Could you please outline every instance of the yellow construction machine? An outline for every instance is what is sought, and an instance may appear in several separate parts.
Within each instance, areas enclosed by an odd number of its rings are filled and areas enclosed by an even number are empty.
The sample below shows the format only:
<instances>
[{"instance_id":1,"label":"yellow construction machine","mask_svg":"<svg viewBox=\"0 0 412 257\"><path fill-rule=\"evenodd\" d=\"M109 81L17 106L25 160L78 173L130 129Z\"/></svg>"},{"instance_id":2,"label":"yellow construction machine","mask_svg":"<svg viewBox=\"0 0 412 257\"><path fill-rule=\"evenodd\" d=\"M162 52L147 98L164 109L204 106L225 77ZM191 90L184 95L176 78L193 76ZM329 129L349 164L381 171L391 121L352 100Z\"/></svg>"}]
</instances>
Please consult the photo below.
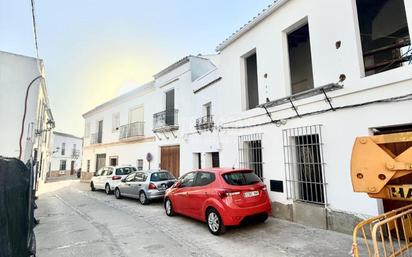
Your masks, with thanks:
<instances>
[{"instance_id":1,"label":"yellow construction machine","mask_svg":"<svg viewBox=\"0 0 412 257\"><path fill-rule=\"evenodd\" d=\"M352 253L354 257L367 256L412 256L412 132L401 132L403 133L386 134L374 136L360 137L356 138L353 148L351 162L351 178L354 191L367 193L369 197L383 199L383 204L385 213L360 222L355 228L353 234L353 240Z\"/></svg>"}]
</instances>

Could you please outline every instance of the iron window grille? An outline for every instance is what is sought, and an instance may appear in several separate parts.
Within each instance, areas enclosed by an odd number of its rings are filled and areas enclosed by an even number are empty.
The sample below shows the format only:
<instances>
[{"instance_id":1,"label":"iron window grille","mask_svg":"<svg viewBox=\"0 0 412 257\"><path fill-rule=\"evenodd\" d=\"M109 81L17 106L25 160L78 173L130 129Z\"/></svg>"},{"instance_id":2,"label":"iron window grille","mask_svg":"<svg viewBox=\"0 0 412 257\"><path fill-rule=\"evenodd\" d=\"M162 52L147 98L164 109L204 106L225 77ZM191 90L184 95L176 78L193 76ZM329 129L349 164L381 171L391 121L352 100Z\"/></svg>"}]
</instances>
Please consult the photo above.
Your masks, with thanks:
<instances>
[{"instance_id":1,"label":"iron window grille","mask_svg":"<svg viewBox=\"0 0 412 257\"><path fill-rule=\"evenodd\" d=\"M143 169L143 159L138 159L137 162L137 170L142 171Z\"/></svg>"},{"instance_id":2,"label":"iron window grille","mask_svg":"<svg viewBox=\"0 0 412 257\"><path fill-rule=\"evenodd\" d=\"M321 131L322 125L314 125L310 126L307 126L283 130L284 157L285 167L286 187L287 197L296 201L300 201L314 204L327 205L327 198L326 181L324 172L325 162L324 164L322 135Z\"/></svg>"},{"instance_id":3,"label":"iron window grille","mask_svg":"<svg viewBox=\"0 0 412 257\"><path fill-rule=\"evenodd\" d=\"M60 165L59 170L61 171L65 171L66 169L66 160L60 160Z\"/></svg>"},{"instance_id":4,"label":"iron window grille","mask_svg":"<svg viewBox=\"0 0 412 257\"><path fill-rule=\"evenodd\" d=\"M262 148L263 150L262 143L262 133L257 133L259 134L254 134L239 136L238 142L239 154L239 166L242 168L248 168L254 170L255 174L263 180L263 167Z\"/></svg>"}]
</instances>

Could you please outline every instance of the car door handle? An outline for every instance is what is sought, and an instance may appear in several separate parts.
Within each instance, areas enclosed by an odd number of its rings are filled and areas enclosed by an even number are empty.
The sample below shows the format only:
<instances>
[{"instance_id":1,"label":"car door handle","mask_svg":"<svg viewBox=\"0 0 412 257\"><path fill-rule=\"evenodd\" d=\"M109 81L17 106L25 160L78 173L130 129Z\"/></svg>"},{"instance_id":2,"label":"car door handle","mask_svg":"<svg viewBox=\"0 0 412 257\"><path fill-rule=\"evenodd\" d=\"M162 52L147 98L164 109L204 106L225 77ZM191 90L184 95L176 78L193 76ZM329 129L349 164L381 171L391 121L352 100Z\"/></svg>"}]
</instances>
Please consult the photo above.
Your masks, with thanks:
<instances>
[{"instance_id":1,"label":"car door handle","mask_svg":"<svg viewBox=\"0 0 412 257\"><path fill-rule=\"evenodd\" d=\"M138 184L138 186L141 186L141 184Z\"/></svg>"},{"instance_id":2,"label":"car door handle","mask_svg":"<svg viewBox=\"0 0 412 257\"><path fill-rule=\"evenodd\" d=\"M189 194L190 193L186 192L186 196L189 196Z\"/></svg>"},{"instance_id":3,"label":"car door handle","mask_svg":"<svg viewBox=\"0 0 412 257\"><path fill-rule=\"evenodd\" d=\"M206 195L208 195L208 193L206 192L203 193Z\"/></svg>"}]
</instances>

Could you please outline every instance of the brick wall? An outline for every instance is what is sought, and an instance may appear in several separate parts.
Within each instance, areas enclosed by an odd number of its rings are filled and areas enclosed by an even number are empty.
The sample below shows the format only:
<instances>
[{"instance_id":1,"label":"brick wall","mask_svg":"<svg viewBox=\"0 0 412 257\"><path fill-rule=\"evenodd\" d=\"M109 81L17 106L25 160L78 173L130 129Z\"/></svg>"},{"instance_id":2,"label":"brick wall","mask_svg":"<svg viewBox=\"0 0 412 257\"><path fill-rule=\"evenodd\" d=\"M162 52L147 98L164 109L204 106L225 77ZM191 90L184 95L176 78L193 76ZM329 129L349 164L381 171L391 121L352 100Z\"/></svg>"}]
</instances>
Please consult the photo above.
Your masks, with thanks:
<instances>
[{"instance_id":1,"label":"brick wall","mask_svg":"<svg viewBox=\"0 0 412 257\"><path fill-rule=\"evenodd\" d=\"M65 170L63 174L63 171L55 170L50 172L50 177L55 177L66 176L70 176L70 170Z\"/></svg>"}]
</instances>

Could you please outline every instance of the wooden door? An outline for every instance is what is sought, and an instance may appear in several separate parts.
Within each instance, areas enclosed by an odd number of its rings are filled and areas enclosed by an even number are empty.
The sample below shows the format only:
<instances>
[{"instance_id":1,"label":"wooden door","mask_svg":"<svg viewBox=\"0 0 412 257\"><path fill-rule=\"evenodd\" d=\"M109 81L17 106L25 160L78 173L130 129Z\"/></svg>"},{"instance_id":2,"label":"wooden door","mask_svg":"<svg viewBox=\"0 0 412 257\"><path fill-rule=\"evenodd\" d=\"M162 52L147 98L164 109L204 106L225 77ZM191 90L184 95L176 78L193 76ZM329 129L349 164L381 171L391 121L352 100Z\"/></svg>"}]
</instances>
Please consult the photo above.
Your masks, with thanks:
<instances>
[{"instance_id":1,"label":"wooden door","mask_svg":"<svg viewBox=\"0 0 412 257\"><path fill-rule=\"evenodd\" d=\"M167 170L170 172L177 178L180 176L180 146L164 146L166 147L161 147L161 161L160 165L161 169Z\"/></svg>"},{"instance_id":2,"label":"wooden door","mask_svg":"<svg viewBox=\"0 0 412 257\"><path fill-rule=\"evenodd\" d=\"M70 174L70 175L74 175L74 167L75 161L71 161Z\"/></svg>"}]
</instances>

